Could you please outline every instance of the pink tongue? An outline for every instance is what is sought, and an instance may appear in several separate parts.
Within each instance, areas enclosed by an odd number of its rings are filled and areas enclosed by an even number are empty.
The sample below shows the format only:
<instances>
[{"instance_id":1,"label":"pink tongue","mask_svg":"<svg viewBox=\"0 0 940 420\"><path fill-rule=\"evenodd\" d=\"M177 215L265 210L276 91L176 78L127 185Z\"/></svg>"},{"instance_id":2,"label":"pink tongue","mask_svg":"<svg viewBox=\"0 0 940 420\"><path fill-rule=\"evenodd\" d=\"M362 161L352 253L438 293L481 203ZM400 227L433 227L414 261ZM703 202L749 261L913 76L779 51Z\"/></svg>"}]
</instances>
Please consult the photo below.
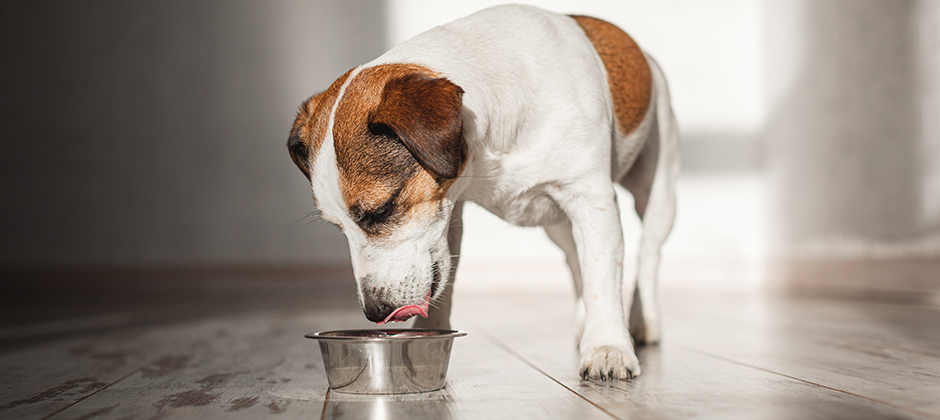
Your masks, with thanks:
<instances>
[{"instance_id":1,"label":"pink tongue","mask_svg":"<svg viewBox=\"0 0 940 420\"><path fill-rule=\"evenodd\" d=\"M425 297L424 302L420 305L409 305L398 308L383 321L375 323L378 325L382 325L391 322L401 322L406 321L415 315L419 315L425 318L428 318L428 311L430 303L430 292Z\"/></svg>"}]
</instances>

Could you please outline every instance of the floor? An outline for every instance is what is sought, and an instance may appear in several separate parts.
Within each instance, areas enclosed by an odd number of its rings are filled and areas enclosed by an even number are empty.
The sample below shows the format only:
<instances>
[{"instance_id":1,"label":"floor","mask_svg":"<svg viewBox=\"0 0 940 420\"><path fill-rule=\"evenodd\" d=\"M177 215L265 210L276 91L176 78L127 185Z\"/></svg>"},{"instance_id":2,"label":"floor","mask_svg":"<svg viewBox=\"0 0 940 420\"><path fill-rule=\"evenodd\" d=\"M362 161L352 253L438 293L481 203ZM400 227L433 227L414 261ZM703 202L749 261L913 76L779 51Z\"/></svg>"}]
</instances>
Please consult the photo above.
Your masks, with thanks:
<instances>
[{"instance_id":1,"label":"floor","mask_svg":"<svg viewBox=\"0 0 940 420\"><path fill-rule=\"evenodd\" d=\"M317 346L302 336L309 331L369 327L357 306L353 285L344 269L320 272L260 269L256 270L121 271L36 275L28 273L6 275L0 306L0 419L294 418L417 419L469 418L600 419L618 418L877 419L885 418L940 419L940 305L935 298L916 295L804 294L783 290L748 292L693 290L686 287L663 288L664 339L661 345L638 349L643 374L630 382L583 382L577 375L578 359L573 335L571 291L552 280L537 288L538 279L502 287L500 277L518 277L512 270L465 272L457 291L453 327L469 333L455 342L445 389L437 392L395 396L351 395L329 392ZM916 267L923 276L940 273L936 264ZM819 267L792 271L810 277Z\"/></svg>"}]
</instances>

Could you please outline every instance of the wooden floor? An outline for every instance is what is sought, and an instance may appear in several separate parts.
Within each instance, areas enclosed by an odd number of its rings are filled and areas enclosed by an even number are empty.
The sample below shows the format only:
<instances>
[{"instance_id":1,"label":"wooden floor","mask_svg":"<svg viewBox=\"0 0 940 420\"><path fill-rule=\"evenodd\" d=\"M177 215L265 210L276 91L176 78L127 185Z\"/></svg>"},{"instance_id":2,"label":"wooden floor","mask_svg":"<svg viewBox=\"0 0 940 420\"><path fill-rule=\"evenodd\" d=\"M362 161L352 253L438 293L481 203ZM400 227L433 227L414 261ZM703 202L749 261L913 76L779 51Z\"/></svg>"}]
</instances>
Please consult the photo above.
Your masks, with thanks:
<instances>
[{"instance_id":1,"label":"wooden floor","mask_svg":"<svg viewBox=\"0 0 940 420\"><path fill-rule=\"evenodd\" d=\"M573 419L614 418L823 419L940 418L940 306L935 299L839 299L775 293L692 292L679 289L663 290L664 343L638 349L643 375L630 382L582 382L577 375L578 359L573 335L571 291L557 288L458 288L454 327L470 333L455 342L446 388L438 392L397 396L359 396L329 392L317 346L303 337L304 333L328 329L369 327L356 303L351 281L336 282L345 272L326 274L312 283L307 273L259 270L254 272L175 272L83 274L73 283L8 276L0 314L0 419L309 418L392 419L500 418ZM123 277L135 277L135 287L122 283Z\"/></svg>"}]
</instances>

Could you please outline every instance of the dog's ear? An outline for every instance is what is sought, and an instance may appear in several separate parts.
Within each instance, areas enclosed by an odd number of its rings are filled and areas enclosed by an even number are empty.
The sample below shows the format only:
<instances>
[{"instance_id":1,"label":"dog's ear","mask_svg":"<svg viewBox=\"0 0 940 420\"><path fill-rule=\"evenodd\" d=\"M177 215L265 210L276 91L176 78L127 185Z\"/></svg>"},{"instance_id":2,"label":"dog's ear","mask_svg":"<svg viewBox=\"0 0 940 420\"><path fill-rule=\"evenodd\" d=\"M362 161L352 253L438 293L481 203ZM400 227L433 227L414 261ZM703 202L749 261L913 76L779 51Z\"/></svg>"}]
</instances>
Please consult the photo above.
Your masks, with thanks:
<instances>
[{"instance_id":1,"label":"dog's ear","mask_svg":"<svg viewBox=\"0 0 940 420\"><path fill-rule=\"evenodd\" d=\"M304 102L297 113L295 120L288 139L287 145L291 158L296 165L310 181L311 178L309 160L310 157L308 141L304 141L309 137L308 128L308 124L313 117L314 111L324 93L320 93L311 97Z\"/></svg>"},{"instance_id":2,"label":"dog's ear","mask_svg":"<svg viewBox=\"0 0 940 420\"><path fill-rule=\"evenodd\" d=\"M309 180L311 179L310 171L308 147L302 139L300 128L294 128L291 132L287 144L288 149L291 158L297 167L301 170L305 177Z\"/></svg>"},{"instance_id":3,"label":"dog's ear","mask_svg":"<svg viewBox=\"0 0 940 420\"><path fill-rule=\"evenodd\" d=\"M386 133L390 130L395 134L423 167L440 178L452 179L457 177L465 160L466 146L463 138L462 103L463 89L445 78L435 78L419 73L412 73L401 77L392 79L387 82L382 93L381 102L371 115L368 122L370 131Z\"/></svg>"}]
</instances>

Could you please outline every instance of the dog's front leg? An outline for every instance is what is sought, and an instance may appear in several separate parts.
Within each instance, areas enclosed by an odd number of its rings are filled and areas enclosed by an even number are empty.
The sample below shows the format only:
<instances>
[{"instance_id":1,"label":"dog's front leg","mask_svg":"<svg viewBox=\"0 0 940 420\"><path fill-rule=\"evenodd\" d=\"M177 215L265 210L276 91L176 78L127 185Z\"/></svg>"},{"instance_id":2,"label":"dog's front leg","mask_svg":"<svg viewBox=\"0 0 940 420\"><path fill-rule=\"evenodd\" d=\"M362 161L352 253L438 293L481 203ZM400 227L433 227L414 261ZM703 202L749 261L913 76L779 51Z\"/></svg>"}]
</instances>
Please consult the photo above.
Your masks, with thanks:
<instances>
[{"instance_id":1,"label":"dog's front leg","mask_svg":"<svg viewBox=\"0 0 940 420\"><path fill-rule=\"evenodd\" d=\"M454 279L459 260L460 251L463 227L462 224L462 212L463 202L458 202L454 204L449 223L447 234L448 246L451 258L451 265L444 285L444 289L439 299L432 302L428 312L428 318L417 318L414 324L414 328L442 329L450 329L450 317Z\"/></svg>"},{"instance_id":2,"label":"dog's front leg","mask_svg":"<svg viewBox=\"0 0 940 420\"><path fill-rule=\"evenodd\" d=\"M640 375L640 368L629 333L625 325L621 291L622 287L623 238L616 196L612 186L608 183L604 186L579 188L577 192L562 193L560 203L572 222L572 232L578 252L583 284L583 300L585 311L585 325L579 347L581 359L580 372L584 379L599 378L603 380L627 379Z\"/></svg>"}]
</instances>

